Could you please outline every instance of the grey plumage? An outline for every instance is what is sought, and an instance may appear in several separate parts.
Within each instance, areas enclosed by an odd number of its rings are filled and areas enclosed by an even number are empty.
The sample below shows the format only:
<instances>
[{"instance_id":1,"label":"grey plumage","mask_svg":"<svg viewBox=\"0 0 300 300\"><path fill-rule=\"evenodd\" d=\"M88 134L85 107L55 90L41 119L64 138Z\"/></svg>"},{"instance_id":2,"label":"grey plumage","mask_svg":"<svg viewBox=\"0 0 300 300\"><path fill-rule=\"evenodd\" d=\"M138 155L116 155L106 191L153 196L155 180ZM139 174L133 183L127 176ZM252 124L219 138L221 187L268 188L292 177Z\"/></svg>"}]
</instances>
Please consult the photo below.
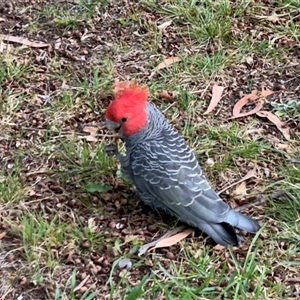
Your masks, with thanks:
<instances>
[{"instance_id":1,"label":"grey plumage","mask_svg":"<svg viewBox=\"0 0 300 300\"><path fill-rule=\"evenodd\" d=\"M136 188L137 195L147 204L154 208L162 209L186 223L198 228L213 238L218 243L225 246L230 245L236 245L243 239L235 233L234 227L254 233L261 228L256 221L233 210L222 200L210 186L203 173L194 154L181 135L173 128L162 114L151 104L147 102L147 126L134 134L127 137L120 128L119 133L124 140L126 147L126 156L117 153L123 174L133 182Z\"/></svg>"}]
</instances>

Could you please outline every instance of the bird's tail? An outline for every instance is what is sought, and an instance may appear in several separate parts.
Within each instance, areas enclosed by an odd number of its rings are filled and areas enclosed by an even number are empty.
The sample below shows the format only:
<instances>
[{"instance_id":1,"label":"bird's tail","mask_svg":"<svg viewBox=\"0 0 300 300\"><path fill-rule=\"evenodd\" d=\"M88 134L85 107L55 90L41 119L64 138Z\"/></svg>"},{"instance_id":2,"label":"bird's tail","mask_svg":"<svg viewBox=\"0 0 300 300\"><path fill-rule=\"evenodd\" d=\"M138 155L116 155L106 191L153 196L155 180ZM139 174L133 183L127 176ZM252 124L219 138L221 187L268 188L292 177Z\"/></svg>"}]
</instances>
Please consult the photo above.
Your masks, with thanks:
<instances>
[{"instance_id":1,"label":"bird's tail","mask_svg":"<svg viewBox=\"0 0 300 300\"><path fill-rule=\"evenodd\" d=\"M197 226L200 229L208 235L217 243L226 247L229 245L237 245L244 240L241 237L237 235L233 227L230 225L226 223L198 223Z\"/></svg>"},{"instance_id":2,"label":"bird's tail","mask_svg":"<svg viewBox=\"0 0 300 300\"><path fill-rule=\"evenodd\" d=\"M251 233L256 233L260 228L260 226L257 221L256 221L251 218L233 210L229 210L226 222L233 226Z\"/></svg>"}]
</instances>

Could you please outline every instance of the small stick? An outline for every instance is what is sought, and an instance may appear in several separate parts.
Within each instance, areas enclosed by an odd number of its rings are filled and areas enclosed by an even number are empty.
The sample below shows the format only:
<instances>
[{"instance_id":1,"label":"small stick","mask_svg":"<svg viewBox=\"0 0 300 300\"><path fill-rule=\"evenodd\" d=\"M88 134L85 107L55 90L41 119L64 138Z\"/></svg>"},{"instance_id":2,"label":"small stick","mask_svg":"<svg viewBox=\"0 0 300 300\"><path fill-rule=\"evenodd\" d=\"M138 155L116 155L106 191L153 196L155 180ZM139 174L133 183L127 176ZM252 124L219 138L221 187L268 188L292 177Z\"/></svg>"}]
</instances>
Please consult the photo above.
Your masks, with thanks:
<instances>
[{"instance_id":1,"label":"small stick","mask_svg":"<svg viewBox=\"0 0 300 300\"><path fill-rule=\"evenodd\" d=\"M257 205L260 205L266 202L269 198L278 199L284 195L285 195L284 191L281 190L273 192L271 196L268 195L264 196L262 196L259 200L257 195L257 200L253 202L240 206L234 209L235 211L240 212L249 208L253 207Z\"/></svg>"}]
</instances>

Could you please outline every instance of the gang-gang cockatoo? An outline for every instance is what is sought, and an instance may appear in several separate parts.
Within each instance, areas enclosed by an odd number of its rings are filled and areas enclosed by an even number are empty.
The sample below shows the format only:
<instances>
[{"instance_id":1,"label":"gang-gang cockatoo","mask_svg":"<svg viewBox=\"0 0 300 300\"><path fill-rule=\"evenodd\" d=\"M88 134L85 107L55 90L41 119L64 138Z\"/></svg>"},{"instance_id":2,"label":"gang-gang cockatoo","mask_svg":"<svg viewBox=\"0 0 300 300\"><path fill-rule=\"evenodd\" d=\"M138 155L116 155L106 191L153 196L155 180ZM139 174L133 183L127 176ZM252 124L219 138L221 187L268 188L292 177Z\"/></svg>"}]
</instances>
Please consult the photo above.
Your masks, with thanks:
<instances>
[{"instance_id":1,"label":"gang-gang cockatoo","mask_svg":"<svg viewBox=\"0 0 300 300\"><path fill-rule=\"evenodd\" d=\"M188 224L199 229L207 234L216 242L224 246L236 245L243 239L235 232L234 227L253 233L257 232L260 227L256 221L230 208L210 186L204 175L194 154L181 135L173 127L158 109L148 102L148 89L133 82L115 84L115 98L108 107L105 113L107 129L112 130L119 130L118 133L125 143L126 149L126 155L119 154L116 145L109 145L106 149L108 154L116 155L121 165L121 172L135 185L137 195L147 204L156 209L161 209Z\"/></svg>"}]
</instances>

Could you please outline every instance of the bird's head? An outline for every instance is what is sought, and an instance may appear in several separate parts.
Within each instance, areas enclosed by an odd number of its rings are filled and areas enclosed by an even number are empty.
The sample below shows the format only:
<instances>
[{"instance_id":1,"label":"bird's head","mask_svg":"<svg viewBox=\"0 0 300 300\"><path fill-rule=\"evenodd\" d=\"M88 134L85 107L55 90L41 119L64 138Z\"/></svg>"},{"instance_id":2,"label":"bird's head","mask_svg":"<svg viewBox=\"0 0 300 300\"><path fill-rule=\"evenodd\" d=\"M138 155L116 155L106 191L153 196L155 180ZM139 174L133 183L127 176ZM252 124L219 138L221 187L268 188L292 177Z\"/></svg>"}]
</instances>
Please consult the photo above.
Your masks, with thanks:
<instances>
[{"instance_id":1,"label":"bird's head","mask_svg":"<svg viewBox=\"0 0 300 300\"><path fill-rule=\"evenodd\" d=\"M131 82L127 83L123 82L119 82L114 84L114 92L115 98L110 104L107 109L105 114L106 120L106 125L109 130L114 130L120 128L125 135L129 136L136 133L147 125L147 119L146 104L148 96L148 91L147 87L137 85L135 82Z\"/></svg>"}]
</instances>

